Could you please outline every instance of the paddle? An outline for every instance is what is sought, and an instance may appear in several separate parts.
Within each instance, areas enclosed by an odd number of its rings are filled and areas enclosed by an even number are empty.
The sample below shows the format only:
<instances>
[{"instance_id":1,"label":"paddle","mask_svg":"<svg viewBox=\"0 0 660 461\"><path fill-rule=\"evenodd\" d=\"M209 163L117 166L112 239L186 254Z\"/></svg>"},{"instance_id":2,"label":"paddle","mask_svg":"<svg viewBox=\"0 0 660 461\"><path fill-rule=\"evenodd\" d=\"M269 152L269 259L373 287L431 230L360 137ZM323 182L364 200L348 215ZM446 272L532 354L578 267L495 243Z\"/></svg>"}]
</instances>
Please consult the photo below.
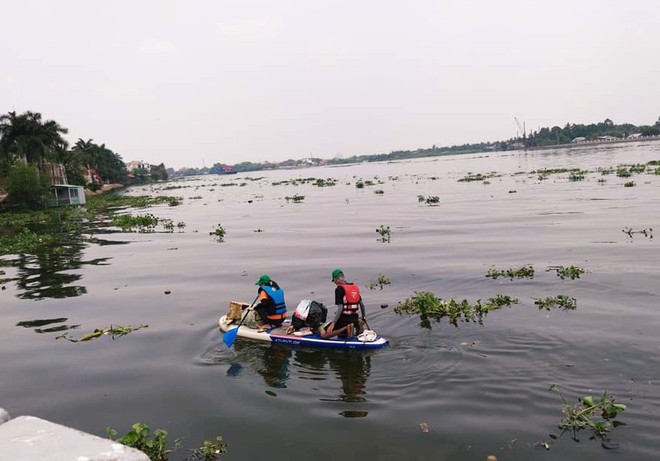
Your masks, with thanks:
<instances>
[{"instance_id":1,"label":"paddle","mask_svg":"<svg viewBox=\"0 0 660 461\"><path fill-rule=\"evenodd\" d=\"M367 329L371 330L371 329L368 323L367 322L365 317L362 317L362 319L367 328Z\"/></svg>"},{"instance_id":2,"label":"paddle","mask_svg":"<svg viewBox=\"0 0 660 461\"><path fill-rule=\"evenodd\" d=\"M236 339L238 331L243 322L247 316L247 314L243 315L237 327L226 332L223 339L228 348L232 347ZM248 309L252 308L252 307L259 297L259 293L253 302Z\"/></svg>"}]
</instances>

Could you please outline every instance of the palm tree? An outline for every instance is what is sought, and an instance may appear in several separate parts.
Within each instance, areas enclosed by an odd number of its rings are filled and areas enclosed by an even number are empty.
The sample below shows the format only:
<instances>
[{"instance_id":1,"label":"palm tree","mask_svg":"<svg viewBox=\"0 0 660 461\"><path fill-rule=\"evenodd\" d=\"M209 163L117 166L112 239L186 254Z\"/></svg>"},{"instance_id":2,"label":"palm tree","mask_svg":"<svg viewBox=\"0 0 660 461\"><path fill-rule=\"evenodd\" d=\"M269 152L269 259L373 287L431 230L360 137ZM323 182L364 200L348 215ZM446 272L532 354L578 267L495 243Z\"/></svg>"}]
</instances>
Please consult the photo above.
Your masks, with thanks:
<instances>
[{"instance_id":1,"label":"palm tree","mask_svg":"<svg viewBox=\"0 0 660 461\"><path fill-rule=\"evenodd\" d=\"M68 145L62 136L69 131L52 120L42 122L42 114L29 111L19 115L13 111L0 117L0 156L10 162L16 159L20 159L27 164L39 164L43 158L48 156L50 150L60 146Z\"/></svg>"}]
</instances>

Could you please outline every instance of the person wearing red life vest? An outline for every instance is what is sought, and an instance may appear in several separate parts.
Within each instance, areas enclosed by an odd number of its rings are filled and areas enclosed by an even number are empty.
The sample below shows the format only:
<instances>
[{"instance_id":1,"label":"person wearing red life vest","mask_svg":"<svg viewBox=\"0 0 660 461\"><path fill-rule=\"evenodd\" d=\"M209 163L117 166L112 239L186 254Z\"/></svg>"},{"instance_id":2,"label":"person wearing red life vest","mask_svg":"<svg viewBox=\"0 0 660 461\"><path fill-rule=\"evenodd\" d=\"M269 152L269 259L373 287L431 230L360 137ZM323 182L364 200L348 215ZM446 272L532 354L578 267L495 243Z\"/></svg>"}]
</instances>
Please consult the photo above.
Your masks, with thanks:
<instances>
[{"instance_id":1,"label":"person wearing red life vest","mask_svg":"<svg viewBox=\"0 0 660 461\"><path fill-rule=\"evenodd\" d=\"M323 338L328 338L339 335L340 337L351 338L361 330L360 321L360 313L363 320L365 317L365 308L360 293L358 285L346 281L342 269L335 269L332 273L332 281L336 284L335 295L335 304L337 308L334 318L329 324L320 330L320 333Z\"/></svg>"}]
</instances>

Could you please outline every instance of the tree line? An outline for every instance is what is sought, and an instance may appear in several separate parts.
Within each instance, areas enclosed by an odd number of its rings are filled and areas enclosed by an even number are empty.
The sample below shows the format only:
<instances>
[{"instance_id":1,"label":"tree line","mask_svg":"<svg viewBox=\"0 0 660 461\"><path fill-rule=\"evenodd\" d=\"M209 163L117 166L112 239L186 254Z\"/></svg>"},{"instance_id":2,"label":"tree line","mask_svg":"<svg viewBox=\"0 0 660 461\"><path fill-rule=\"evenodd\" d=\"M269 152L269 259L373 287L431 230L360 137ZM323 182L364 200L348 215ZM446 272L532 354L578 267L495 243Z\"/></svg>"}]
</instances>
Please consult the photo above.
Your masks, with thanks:
<instances>
[{"instance_id":1,"label":"tree line","mask_svg":"<svg viewBox=\"0 0 660 461\"><path fill-rule=\"evenodd\" d=\"M40 113L27 111L19 115L14 111L0 116L0 176L6 177L12 167L20 163L37 167L47 163L56 163L64 165L69 184L85 185L84 171L94 169L102 182L120 182L125 179L128 173L125 165L120 156L103 144L97 144L91 139L85 140L79 139L71 148L63 136L69 131L54 120L43 120Z\"/></svg>"},{"instance_id":2,"label":"tree line","mask_svg":"<svg viewBox=\"0 0 660 461\"><path fill-rule=\"evenodd\" d=\"M96 191L103 183L116 183L127 184L130 180L126 165L118 154L104 144L97 144L91 139L78 139L72 147L63 137L69 130L53 120L44 120L39 112L27 111L21 114L12 111L0 116L0 184L7 191L12 202L35 208L36 204L42 202L53 179L54 165L63 167L67 184L85 186ZM162 164L152 168L149 174L157 179L167 179L166 167ZM144 172L137 172L133 176L144 181Z\"/></svg>"},{"instance_id":3,"label":"tree line","mask_svg":"<svg viewBox=\"0 0 660 461\"><path fill-rule=\"evenodd\" d=\"M638 126L628 123L616 124L609 118L600 123L588 124L572 124L568 123L563 127L555 126L551 128L544 127L503 141L471 143L448 146L433 146L429 148L393 151L388 153L357 155L343 158L324 159L313 157L305 161L290 159L277 163L266 163L242 162L232 166L233 171L240 172L248 172L269 169L292 168L313 165L332 165L367 162L390 161L447 155L476 153L494 151L506 151L524 148L547 147L571 144L574 140L583 138L584 141L598 141L604 138L610 139L626 139L632 136L646 137L660 136L660 116L655 124ZM215 173L220 172L205 168L200 169L186 167L177 171L171 170L172 175L183 176Z\"/></svg>"},{"instance_id":4,"label":"tree line","mask_svg":"<svg viewBox=\"0 0 660 461\"><path fill-rule=\"evenodd\" d=\"M647 137L660 135L660 116L654 125L647 125L637 126L628 123L620 124L616 124L609 118L599 123L587 124L571 124L567 123L564 127L555 126L551 128L542 128L529 134L523 133L523 143L525 147L541 147L565 144L570 143L577 139L584 138L585 141L597 141L603 138L611 138L624 139L634 136Z\"/></svg>"}]
</instances>

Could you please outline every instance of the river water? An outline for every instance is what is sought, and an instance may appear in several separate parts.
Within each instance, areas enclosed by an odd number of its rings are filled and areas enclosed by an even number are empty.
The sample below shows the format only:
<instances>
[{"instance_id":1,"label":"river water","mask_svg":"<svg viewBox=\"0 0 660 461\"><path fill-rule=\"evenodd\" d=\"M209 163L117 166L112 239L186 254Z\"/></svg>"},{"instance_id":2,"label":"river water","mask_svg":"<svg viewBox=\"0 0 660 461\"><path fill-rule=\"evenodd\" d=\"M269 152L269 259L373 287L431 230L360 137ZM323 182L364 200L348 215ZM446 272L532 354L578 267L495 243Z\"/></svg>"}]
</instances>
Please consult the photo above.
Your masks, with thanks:
<instances>
[{"instance_id":1,"label":"river water","mask_svg":"<svg viewBox=\"0 0 660 461\"><path fill-rule=\"evenodd\" d=\"M526 152L494 153L428 158L408 161L204 177L127 190L128 195L171 195L183 197L181 206L160 205L142 211L186 225L171 232L131 233L95 231L95 241L77 239L47 257L2 256L6 290L0 291L0 404L14 416L34 415L102 436L109 425L124 434L137 421L168 430L171 439L184 436L188 448L221 434L230 447L226 460L484 460L492 453L502 460L558 459L565 460L657 460L660 455L659 423L660 405L660 248L651 228L660 232L660 175L652 174L657 166L627 178L598 171L660 160L660 142ZM216 324L231 300L253 301L259 274L267 273L284 287L290 310L303 298L333 305L332 269L339 267L362 289L370 326L391 341L388 347L367 353L275 347L238 340L229 351ZM571 405L583 396L609 392L628 407L617 419L627 424L612 431L609 450L583 430L577 443L557 428L562 416L562 398L548 389L553 383ZM488 313L480 323L439 321L422 328L419 316L395 314L394 307L420 290L473 303L501 294L516 297L520 303ZM55 338L63 332L75 337L114 325L149 326L114 340L108 336L77 343ZM534 300L562 294L576 299L576 310L539 309ZM488 270L531 266L536 270L533 278L486 277ZM587 169L583 180L571 181L567 171L539 179L538 169ZM563 265L586 269L579 279L561 278L550 268ZM322 188L304 178L333 179L336 185ZM219 225L227 232L222 243L210 235ZM458 181L476 173L488 176L487 181ZM436 207L419 201L418 196L440 198ZM377 228L390 228L390 240L383 242ZM392 284L373 286L381 274ZM296 204L290 197L305 196Z\"/></svg>"}]
</instances>

